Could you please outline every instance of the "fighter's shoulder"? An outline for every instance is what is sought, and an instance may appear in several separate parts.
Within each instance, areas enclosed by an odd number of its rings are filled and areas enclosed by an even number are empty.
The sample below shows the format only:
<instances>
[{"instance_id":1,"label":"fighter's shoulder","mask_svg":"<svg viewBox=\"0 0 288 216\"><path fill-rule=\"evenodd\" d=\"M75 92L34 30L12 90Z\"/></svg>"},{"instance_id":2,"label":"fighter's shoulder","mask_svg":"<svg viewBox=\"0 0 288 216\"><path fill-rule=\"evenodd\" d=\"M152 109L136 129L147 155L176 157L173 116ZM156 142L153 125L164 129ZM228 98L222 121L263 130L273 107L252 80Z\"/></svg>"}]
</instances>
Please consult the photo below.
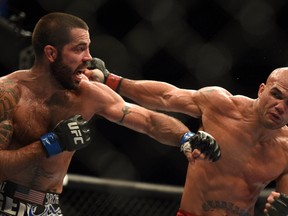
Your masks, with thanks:
<instances>
[{"instance_id":1,"label":"fighter's shoulder","mask_svg":"<svg viewBox=\"0 0 288 216\"><path fill-rule=\"evenodd\" d=\"M28 78L30 73L26 70L18 70L5 75L1 77L0 78L1 87L2 85L7 86L11 86L16 85L16 86L20 85L21 81L30 79Z\"/></svg>"},{"instance_id":2,"label":"fighter's shoulder","mask_svg":"<svg viewBox=\"0 0 288 216\"><path fill-rule=\"evenodd\" d=\"M4 76L0 78L0 87L2 91L6 88L17 88L18 81L17 80L17 79L9 74L9 75Z\"/></svg>"},{"instance_id":3,"label":"fighter's shoulder","mask_svg":"<svg viewBox=\"0 0 288 216\"><path fill-rule=\"evenodd\" d=\"M14 100L15 102L18 101L19 98L21 93L21 88L18 81L20 81L19 80L16 75L17 74L12 73L1 77L0 78L0 96L3 100L3 98L9 99L9 98Z\"/></svg>"},{"instance_id":4,"label":"fighter's shoulder","mask_svg":"<svg viewBox=\"0 0 288 216\"><path fill-rule=\"evenodd\" d=\"M215 86L211 86L213 87L207 87L203 88L199 91L201 99L200 100L204 102L204 103L206 107L209 103L214 110L215 110L219 108L223 111L224 110L229 110L229 111L242 109L240 108L248 105L251 101L252 100L247 97L243 96L234 95L230 92L224 88Z\"/></svg>"},{"instance_id":5,"label":"fighter's shoulder","mask_svg":"<svg viewBox=\"0 0 288 216\"><path fill-rule=\"evenodd\" d=\"M288 126L286 125L284 126L280 129L281 134L285 139L285 143L288 143L287 141L288 133Z\"/></svg>"},{"instance_id":6,"label":"fighter's shoulder","mask_svg":"<svg viewBox=\"0 0 288 216\"><path fill-rule=\"evenodd\" d=\"M199 89L198 93L201 95L210 99L218 99L225 100L229 99L230 100L233 96L229 91L224 88L216 86L209 86L211 87L206 87Z\"/></svg>"},{"instance_id":7,"label":"fighter's shoulder","mask_svg":"<svg viewBox=\"0 0 288 216\"><path fill-rule=\"evenodd\" d=\"M222 87L218 86L209 86L201 88L198 90L201 92L208 93L219 94L232 95L228 90Z\"/></svg>"}]
</instances>

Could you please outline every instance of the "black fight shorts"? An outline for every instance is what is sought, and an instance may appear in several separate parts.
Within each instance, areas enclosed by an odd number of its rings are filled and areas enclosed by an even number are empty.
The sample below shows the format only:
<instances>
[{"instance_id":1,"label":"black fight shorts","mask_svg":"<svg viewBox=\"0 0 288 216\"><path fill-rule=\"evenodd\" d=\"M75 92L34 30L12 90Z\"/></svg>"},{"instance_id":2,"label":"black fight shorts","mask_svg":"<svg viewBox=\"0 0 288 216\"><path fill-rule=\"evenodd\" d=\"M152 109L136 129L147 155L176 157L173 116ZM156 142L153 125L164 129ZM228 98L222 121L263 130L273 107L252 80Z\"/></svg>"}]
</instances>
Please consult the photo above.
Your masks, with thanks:
<instances>
[{"instance_id":1,"label":"black fight shorts","mask_svg":"<svg viewBox=\"0 0 288 216\"><path fill-rule=\"evenodd\" d=\"M63 216L59 203L59 194L51 193L46 193L30 189L26 187L9 182L0 182L0 216Z\"/></svg>"}]
</instances>

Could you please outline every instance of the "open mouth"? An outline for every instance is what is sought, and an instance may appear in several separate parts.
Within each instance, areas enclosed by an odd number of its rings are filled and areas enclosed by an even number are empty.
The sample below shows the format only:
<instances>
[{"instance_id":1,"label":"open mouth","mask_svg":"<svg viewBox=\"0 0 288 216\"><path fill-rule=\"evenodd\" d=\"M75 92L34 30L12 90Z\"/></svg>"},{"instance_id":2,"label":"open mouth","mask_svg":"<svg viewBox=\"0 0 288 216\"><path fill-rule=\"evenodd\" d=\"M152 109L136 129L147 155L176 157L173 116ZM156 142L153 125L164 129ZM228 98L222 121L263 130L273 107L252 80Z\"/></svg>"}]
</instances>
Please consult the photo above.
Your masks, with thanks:
<instances>
[{"instance_id":1,"label":"open mouth","mask_svg":"<svg viewBox=\"0 0 288 216\"><path fill-rule=\"evenodd\" d=\"M77 71L73 73L73 80L76 82L80 82L82 78L82 75L84 71L84 69L80 70L77 70Z\"/></svg>"}]
</instances>

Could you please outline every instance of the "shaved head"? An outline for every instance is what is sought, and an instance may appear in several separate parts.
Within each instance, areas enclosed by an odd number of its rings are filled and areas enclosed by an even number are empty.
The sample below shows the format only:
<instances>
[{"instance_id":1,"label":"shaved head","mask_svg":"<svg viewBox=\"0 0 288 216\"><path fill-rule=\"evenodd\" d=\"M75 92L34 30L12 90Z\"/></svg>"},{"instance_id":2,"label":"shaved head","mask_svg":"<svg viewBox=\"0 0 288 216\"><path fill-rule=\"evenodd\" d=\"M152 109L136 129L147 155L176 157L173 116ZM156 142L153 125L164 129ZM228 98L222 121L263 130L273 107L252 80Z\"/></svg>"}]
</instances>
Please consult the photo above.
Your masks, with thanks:
<instances>
[{"instance_id":1,"label":"shaved head","mask_svg":"<svg viewBox=\"0 0 288 216\"><path fill-rule=\"evenodd\" d=\"M281 67L283 68L278 68L272 71L268 78L267 79L266 83L267 85L271 84L275 82L279 82L288 87L288 67Z\"/></svg>"}]
</instances>

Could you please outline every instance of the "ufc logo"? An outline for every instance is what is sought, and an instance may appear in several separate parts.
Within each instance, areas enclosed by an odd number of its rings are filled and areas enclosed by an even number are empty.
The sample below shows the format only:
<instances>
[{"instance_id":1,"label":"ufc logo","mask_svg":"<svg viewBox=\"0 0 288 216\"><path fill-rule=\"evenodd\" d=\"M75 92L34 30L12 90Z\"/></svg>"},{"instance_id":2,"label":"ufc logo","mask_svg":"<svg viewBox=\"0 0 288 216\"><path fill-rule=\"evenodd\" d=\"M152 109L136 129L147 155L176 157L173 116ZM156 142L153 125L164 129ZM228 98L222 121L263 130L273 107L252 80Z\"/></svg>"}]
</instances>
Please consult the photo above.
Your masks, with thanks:
<instances>
[{"instance_id":1,"label":"ufc logo","mask_svg":"<svg viewBox=\"0 0 288 216\"><path fill-rule=\"evenodd\" d=\"M71 134L73 134L75 136L74 139L74 144L77 145L80 141L80 144L84 144L84 140L83 140L81 132L79 128L79 127L76 122L71 122L67 124L69 125L68 126L70 130Z\"/></svg>"}]
</instances>

